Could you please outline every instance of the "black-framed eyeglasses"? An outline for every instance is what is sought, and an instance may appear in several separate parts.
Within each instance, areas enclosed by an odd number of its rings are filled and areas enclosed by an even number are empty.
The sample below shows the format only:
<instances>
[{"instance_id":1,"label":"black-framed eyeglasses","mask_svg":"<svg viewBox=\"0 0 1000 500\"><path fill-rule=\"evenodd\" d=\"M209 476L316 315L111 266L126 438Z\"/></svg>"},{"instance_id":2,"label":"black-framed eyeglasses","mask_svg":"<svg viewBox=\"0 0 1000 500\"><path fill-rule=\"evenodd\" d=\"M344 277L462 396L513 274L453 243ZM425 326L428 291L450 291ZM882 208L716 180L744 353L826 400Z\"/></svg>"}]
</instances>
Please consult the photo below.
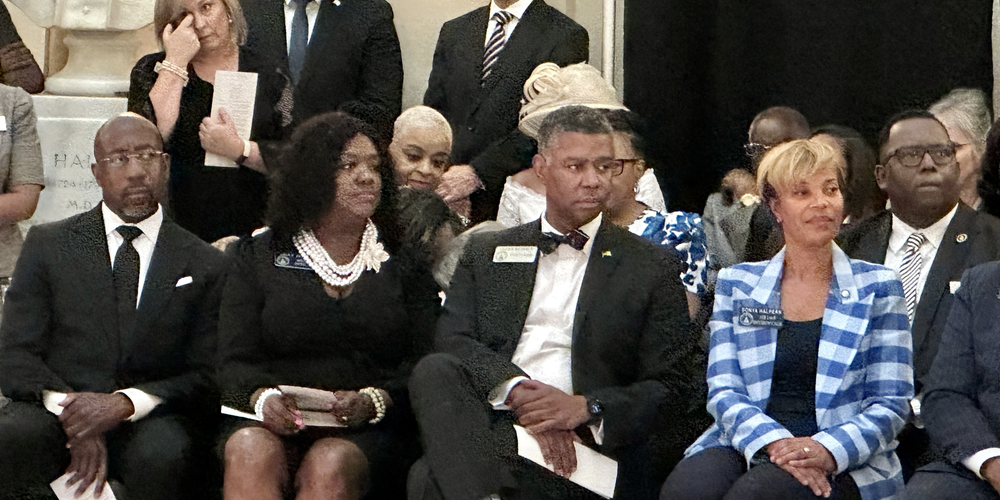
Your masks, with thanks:
<instances>
[{"instance_id":1,"label":"black-framed eyeglasses","mask_svg":"<svg viewBox=\"0 0 1000 500\"><path fill-rule=\"evenodd\" d=\"M765 144L758 143L748 143L743 145L744 151L746 155L752 158L758 158L762 156L774 146Z\"/></svg>"},{"instance_id":2,"label":"black-framed eyeglasses","mask_svg":"<svg viewBox=\"0 0 1000 500\"><path fill-rule=\"evenodd\" d=\"M116 153L96 161L112 168L120 168L125 166L130 160L134 160L140 165L144 167L148 167L153 165L167 154L162 151L154 150L148 150L135 153Z\"/></svg>"},{"instance_id":3,"label":"black-framed eyeglasses","mask_svg":"<svg viewBox=\"0 0 1000 500\"><path fill-rule=\"evenodd\" d=\"M890 159L894 158L902 165L908 167L915 167L919 166L925 155L929 155L935 165L942 166L946 165L954 161L958 145L954 143L912 146L907 146L899 148L891 152L884 160L883 164L887 163Z\"/></svg>"},{"instance_id":4,"label":"black-framed eyeglasses","mask_svg":"<svg viewBox=\"0 0 1000 500\"><path fill-rule=\"evenodd\" d=\"M624 161L613 159L602 159L604 160L581 161L568 161L562 166L575 174L581 174L587 165L590 164L597 174L603 177L611 177L620 175L624 169Z\"/></svg>"}]
</instances>

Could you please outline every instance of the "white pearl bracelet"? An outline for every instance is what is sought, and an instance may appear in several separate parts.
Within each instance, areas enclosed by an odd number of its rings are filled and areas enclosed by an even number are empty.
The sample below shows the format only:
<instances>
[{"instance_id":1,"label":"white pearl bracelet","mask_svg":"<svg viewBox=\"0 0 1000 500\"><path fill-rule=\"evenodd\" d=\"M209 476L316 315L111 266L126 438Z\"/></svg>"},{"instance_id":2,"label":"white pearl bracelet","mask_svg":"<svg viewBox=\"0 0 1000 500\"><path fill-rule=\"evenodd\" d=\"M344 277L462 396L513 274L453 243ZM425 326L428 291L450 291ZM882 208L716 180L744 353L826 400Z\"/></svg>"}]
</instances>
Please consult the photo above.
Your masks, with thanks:
<instances>
[{"instance_id":1,"label":"white pearl bracelet","mask_svg":"<svg viewBox=\"0 0 1000 500\"><path fill-rule=\"evenodd\" d=\"M371 424L376 424L382 420L385 416L386 407L384 399L381 393L378 389L371 387L367 387L359 390L359 394L363 394L369 397L376 409L376 416L368 421Z\"/></svg>"},{"instance_id":2,"label":"white pearl bracelet","mask_svg":"<svg viewBox=\"0 0 1000 500\"><path fill-rule=\"evenodd\" d=\"M283 394L279 389L275 388L270 388L263 391L258 398L256 402L254 407L256 416L263 421L263 407L265 402L267 398L271 396L277 395L279 396Z\"/></svg>"}]
</instances>

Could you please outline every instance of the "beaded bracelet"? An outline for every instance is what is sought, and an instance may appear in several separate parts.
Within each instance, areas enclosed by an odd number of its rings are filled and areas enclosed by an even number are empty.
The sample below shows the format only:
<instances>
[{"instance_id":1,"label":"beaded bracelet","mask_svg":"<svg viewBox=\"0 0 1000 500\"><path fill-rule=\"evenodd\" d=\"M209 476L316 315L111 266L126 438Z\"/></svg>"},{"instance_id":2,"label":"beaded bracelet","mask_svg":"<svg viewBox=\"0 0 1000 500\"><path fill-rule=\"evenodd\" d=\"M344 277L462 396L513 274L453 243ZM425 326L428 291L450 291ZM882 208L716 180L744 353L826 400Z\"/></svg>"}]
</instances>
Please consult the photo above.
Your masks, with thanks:
<instances>
[{"instance_id":1,"label":"beaded bracelet","mask_svg":"<svg viewBox=\"0 0 1000 500\"><path fill-rule=\"evenodd\" d=\"M369 397L376 409L376 416L368 421L371 424L376 424L384 418L386 409L385 402L380 390L372 387L368 387L358 390L359 394L363 394Z\"/></svg>"},{"instance_id":2,"label":"beaded bracelet","mask_svg":"<svg viewBox=\"0 0 1000 500\"><path fill-rule=\"evenodd\" d=\"M178 76L182 81L184 86L186 86L189 80L187 71L179 66L168 61L157 62L154 68L154 72L159 73L163 70L165 70Z\"/></svg>"},{"instance_id":3,"label":"beaded bracelet","mask_svg":"<svg viewBox=\"0 0 1000 500\"><path fill-rule=\"evenodd\" d=\"M280 396L284 393L276 388L270 388L263 391L258 398L254 406L255 414L262 422L263 420L263 407L265 402L268 397L276 395Z\"/></svg>"}]
</instances>

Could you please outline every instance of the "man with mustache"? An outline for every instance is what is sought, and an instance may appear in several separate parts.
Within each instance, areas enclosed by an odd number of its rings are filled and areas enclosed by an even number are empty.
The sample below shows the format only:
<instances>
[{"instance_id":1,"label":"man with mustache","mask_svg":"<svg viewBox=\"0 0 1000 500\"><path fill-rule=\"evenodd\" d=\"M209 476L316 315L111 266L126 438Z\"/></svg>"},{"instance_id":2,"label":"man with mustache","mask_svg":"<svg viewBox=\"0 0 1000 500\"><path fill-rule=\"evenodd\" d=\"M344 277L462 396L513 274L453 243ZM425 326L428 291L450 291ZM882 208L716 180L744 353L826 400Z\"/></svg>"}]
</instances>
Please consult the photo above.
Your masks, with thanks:
<instances>
[{"instance_id":1,"label":"man with mustache","mask_svg":"<svg viewBox=\"0 0 1000 500\"><path fill-rule=\"evenodd\" d=\"M409 385L411 400L424 443L425 457L411 469L407 492L410 500L544 498L550 499L597 498L566 479L578 468L574 442L582 442L619 461L617 498L642 498L651 484L649 438L657 419L675 419L692 394L688 389L694 373L689 366L699 335L690 331L685 295L677 277L681 263L674 256L603 219L601 214L610 194L610 178L622 173L623 163L615 159L611 127L600 110L571 105L552 112L541 124L534 166L546 188L546 211L539 220L499 232L473 235L452 278L450 291L437 327L436 349L415 367ZM518 457L514 423L525 428L534 436L554 473Z\"/></svg>"},{"instance_id":2,"label":"man with mustache","mask_svg":"<svg viewBox=\"0 0 1000 500\"><path fill-rule=\"evenodd\" d=\"M26 239L8 291L0 334L0 390L13 401L0 410L0 486L15 498L48 497L49 482L68 473L73 491L106 487L105 478L114 479L134 498L182 498L202 489L192 473L199 457L197 443L207 441L194 435L194 423L219 412L211 387L218 304L227 260L221 253L166 218L160 203L169 173L169 159L155 125L136 114L127 113L107 121L96 134L92 170L104 199L92 210L55 223L32 227Z\"/></svg>"},{"instance_id":3,"label":"man with mustache","mask_svg":"<svg viewBox=\"0 0 1000 500\"><path fill-rule=\"evenodd\" d=\"M1000 259L1000 220L972 209L960 201L959 168L956 158L956 146L950 139L946 128L930 113L920 110L902 112L891 118L880 134L879 162L875 172L878 185L888 196L892 208L862 221L838 237L838 243L850 257L882 264L897 271L903 284L912 331L915 387L916 397L911 403L914 415L899 436L900 445L897 452L903 467L904 477L908 479L914 469L930 461L927 435L920 420L920 405L931 364L937 351L958 286L965 270L982 263Z\"/></svg>"}]
</instances>

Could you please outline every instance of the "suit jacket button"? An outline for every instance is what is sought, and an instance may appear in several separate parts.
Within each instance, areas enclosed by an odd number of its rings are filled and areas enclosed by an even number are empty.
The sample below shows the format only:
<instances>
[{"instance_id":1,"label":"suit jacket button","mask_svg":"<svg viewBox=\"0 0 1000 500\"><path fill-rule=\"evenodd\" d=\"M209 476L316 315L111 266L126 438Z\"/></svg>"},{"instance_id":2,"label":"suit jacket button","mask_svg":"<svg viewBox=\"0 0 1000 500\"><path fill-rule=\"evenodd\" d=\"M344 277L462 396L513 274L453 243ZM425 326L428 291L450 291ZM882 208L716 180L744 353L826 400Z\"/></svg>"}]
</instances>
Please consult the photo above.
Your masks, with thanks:
<instances>
[{"instance_id":1,"label":"suit jacket button","mask_svg":"<svg viewBox=\"0 0 1000 500\"><path fill-rule=\"evenodd\" d=\"M468 131L472 132L474 131L474 127L470 126L469 128L468 126Z\"/></svg>"},{"instance_id":2,"label":"suit jacket button","mask_svg":"<svg viewBox=\"0 0 1000 500\"><path fill-rule=\"evenodd\" d=\"M842 290L841 295L844 299L846 299L850 297L850 292L847 290Z\"/></svg>"}]
</instances>

